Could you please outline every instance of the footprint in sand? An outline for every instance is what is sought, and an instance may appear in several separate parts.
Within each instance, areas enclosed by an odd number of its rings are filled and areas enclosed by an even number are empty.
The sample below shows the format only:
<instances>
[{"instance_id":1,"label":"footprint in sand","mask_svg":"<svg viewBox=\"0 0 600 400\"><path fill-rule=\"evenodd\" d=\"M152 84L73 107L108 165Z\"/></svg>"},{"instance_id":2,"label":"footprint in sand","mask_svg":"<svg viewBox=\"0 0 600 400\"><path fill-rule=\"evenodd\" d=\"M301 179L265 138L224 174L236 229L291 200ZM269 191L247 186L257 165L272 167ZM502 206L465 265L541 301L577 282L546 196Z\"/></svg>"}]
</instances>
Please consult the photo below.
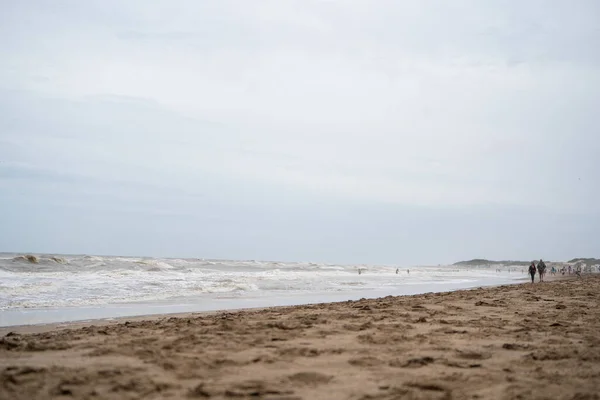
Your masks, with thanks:
<instances>
[{"instance_id":1,"label":"footprint in sand","mask_svg":"<svg viewBox=\"0 0 600 400\"><path fill-rule=\"evenodd\" d=\"M559 349L555 350L538 350L528 354L523 357L529 359L536 361L542 361L551 360L555 361L569 359L577 357L577 354L572 351L572 349Z\"/></svg>"},{"instance_id":2,"label":"footprint in sand","mask_svg":"<svg viewBox=\"0 0 600 400\"><path fill-rule=\"evenodd\" d=\"M329 383L333 378L333 376L320 373L316 372L301 372L288 376L287 379L291 382L297 384L309 386L317 386L323 384Z\"/></svg>"},{"instance_id":3,"label":"footprint in sand","mask_svg":"<svg viewBox=\"0 0 600 400\"><path fill-rule=\"evenodd\" d=\"M491 353L475 351L471 350L456 350L457 356L462 359L471 360L483 360L488 359L492 357Z\"/></svg>"},{"instance_id":4,"label":"footprint in sand","mask_svg":"<svg viewBox=\"0 0 600 400\"><path fill-rule=\"evenodd\" d=\"M502 348L506 350L526 350L531 348L531 346L527 344L507 343L506 343L502 345Z\"/></svg>"},{"instance_id":5,"label":"footprint in sand","mask_svg":"<svg viewBox=\"0 0 600 400\"><path fill-rule=\"evenodd\" d=\"M378 358L369 356L365 357L362 357L352 358L348 361L350 365L358 367L372 367L382 365L384 362Z\"/></svg>"},{"instance_id":6,"label":"footprint in sand","mask_svg":"<svg viewBox=\"0 0 600 400\"><path fill-rule=\"evenodd\" d=\"M419 368L425 366L429 364L434 363L434 358L426 356L424 357L413 358L406 360L398 360L400 359L389 361L388 365L392 367L409 368Z\"/></svg>"},{"instance_id":7,"label":"footprint in sand","mask_svg":"<svg viewBox=\"0 0 600 400\"><path fill-rule=\"evenodd\" d=\"M361 400L385 400L408 399L424 399L445 400L449 400L452 398L452 394L451 390L437 383L406 383L401 387L385 387L380 388L382 391L378 393L368 394L358 399Z\"/></svg>"},{"instance_id":8,"label":"footprint in sand","mask_svg":"<svg viewBox=\"0 0 600 400\"><path fill-rule=\"evenodd\" d=\"M294 347L290 348L282 348L277 350L277 354L284 357L316 357L323 353L323 351L315 348L303 347Z\"/></svg>"},{"instance_id":9,"label":"footprint in sand","mask_svg":"<svg viewBox=\"0 0 600 400\"><path fill-rule=\"evenodd\" d=\"M293 399L287 395L294 394L293 390L283 389L280 385L260 380L249 380L242 382L233 384L224 391L224 396L228 398L247 398L245 397L262 398L268 396L272 396L277 395L286 397L279 397L288 400ZM215 395L220 394L216 392Z\"/></svg>"}]
</instances>

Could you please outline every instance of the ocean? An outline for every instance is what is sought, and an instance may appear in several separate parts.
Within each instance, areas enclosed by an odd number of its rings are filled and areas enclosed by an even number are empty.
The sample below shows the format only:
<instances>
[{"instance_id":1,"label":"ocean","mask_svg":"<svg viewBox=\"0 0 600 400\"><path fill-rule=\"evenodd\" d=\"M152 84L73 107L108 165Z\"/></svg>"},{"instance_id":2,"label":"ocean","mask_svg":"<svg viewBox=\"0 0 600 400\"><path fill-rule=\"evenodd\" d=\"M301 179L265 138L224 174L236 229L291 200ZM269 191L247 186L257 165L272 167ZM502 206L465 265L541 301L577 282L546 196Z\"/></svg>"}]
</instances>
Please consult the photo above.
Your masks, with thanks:
<instances>
[{"instance_id":1,"label":"ocean","mask_svg":"<svg viewBox=\"0 0 600 400\"><path fill-rule=\"evenodd\" d=\"M8 326L76 321L102 318L275 306L353 300L391 295L407 295L513 283L526 278L519 267L489 267L459 268L455 266L431 266L401 267L393 265L342 265L306 262L244 261L222 260L73 255L28 255L0 253L0 326Z\"/></svg>"}]
</instances>

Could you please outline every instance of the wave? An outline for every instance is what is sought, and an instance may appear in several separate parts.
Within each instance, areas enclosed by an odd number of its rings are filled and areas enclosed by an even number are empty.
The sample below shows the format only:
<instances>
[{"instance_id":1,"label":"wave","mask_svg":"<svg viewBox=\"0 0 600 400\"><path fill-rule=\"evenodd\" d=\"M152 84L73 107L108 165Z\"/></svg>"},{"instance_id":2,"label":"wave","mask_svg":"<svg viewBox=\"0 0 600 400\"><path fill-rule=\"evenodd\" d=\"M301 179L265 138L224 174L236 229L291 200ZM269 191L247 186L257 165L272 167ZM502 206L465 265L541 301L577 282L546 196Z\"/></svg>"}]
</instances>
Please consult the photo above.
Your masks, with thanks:
<instances>
[{"instance_id":1,"label":"wave","mask_svg":"<svg viewBox=\"0 0 600 400\"><path fill-rule=\"evenodd\" d=\"M14 257L12 260L12 261L17 262L26 262L30 263L35 264L39 263L39 258L33 255L19 255L21 256Z\"/></svg>"},{"instance_id":2,"label":"wave","mask_svg":"<svg viewBox=\"0 0 600 400\"><path fill-rule=\"evenodd\" d=\"M185 298L193 298L199 301L230 296L238 298L287 295L350 292L386 289L390 293L403 285L433 284L437 287L443 284L462 284L463 280L489 278L497 279L501 275L489 270L474 270L432 267L411 267L409 276L401 266L402 275L395 275L396 266L356 264L351 266L309 262L286 262L246 260L241 261L197 259L163 259L142 257L94 256L82 255L74 256L19 254L11 253L8 257L0 260L0 309L63 307L156 301ZM358 276L358 268L364 273Z\"/></svg>"},{"instance_id":3,"label":"wave","mask_svg":"<svg viewBox=\"0 0 600 400\"><path fill-rule=\"evenodd\" d=\"M172 265L163 261L150 259L152 260L143 260L135 261L136 264L146 267L145 270L152 272L175 269L176 268Z\"/></svg>"},{"instance_id":4,"label":"wave","mask_svg":"<svg viewBox=\"0 0 600 400\"><path fill-rule=\"evenodd\" d=\"M198 290L204 293L221 293L244 292L251 292L260 290L257 285L248 283L235 282L233 283L223 284L219 284L209 287L199 287Z\"/></svg>"},{"instance_id":5,"label":"wave","mask_svg":"<svg viewBox=\"0 0 600 400\"><path fill-rule=\"evenodd\" d=\"M28 254L26 255L20 255L13 258L12 259L13 262L25 262L31 264L39 264L45 262L51 262L61 264L67 264L67 260L65 258L53 256L48 257L38 256Z\"/></svg>"}]
</instances>

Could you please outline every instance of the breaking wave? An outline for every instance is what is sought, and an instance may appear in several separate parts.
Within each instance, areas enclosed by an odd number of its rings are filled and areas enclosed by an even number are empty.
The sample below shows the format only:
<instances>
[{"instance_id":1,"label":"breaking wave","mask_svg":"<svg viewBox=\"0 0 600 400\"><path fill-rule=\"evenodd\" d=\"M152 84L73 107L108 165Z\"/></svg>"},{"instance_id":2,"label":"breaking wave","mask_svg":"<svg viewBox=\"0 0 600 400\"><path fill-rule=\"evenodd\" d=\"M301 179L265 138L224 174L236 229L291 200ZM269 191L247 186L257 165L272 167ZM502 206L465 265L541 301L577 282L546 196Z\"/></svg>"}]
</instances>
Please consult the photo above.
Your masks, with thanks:
<instances>
[{"instance_id":1,"label":"breaking wave","mask_svg":"<svg viewBox=\"0 0 600 400\"><path fill-rule=\"evenodd\" d=\"M243 260L239 261L195 259L167 259L131 257L40 255L24 254L0 255L0 310L34 308L76 307L139 302L155 302L184 298L196 301L219 298L277 297L295 295L373 291L378 293L391 294L400 287L428 284L438 287L447 283L474 282L482 277L494 275L492 270L468 271L455 268L431 267L411 268L410 273L394 274L397 266L375 265L341 265L322 263Z\"/></svg>"}]
</instances>

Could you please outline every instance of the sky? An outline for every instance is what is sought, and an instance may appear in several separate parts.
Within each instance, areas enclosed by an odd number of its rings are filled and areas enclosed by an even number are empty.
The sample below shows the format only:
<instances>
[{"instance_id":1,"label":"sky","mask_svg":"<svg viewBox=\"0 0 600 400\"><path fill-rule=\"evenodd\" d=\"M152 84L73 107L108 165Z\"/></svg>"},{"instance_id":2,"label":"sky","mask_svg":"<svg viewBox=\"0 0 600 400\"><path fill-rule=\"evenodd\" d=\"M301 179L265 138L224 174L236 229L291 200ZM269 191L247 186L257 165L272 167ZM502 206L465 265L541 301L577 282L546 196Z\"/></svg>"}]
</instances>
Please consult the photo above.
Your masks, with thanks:
<instances>
[{"instance_id":1,"label":"sky","mask_svg":"<svg viewBox=\"0 0 600 400\"><path fill-rule=\"evenodd\" d=\"M114 0L0 1L0 251L423 265L449 263L469 258L562 260L600 255L598 236L600 223L600 27L600 5L597 1L443 0L228 0L118 1Z\"/></svg>"}]
</instances>

